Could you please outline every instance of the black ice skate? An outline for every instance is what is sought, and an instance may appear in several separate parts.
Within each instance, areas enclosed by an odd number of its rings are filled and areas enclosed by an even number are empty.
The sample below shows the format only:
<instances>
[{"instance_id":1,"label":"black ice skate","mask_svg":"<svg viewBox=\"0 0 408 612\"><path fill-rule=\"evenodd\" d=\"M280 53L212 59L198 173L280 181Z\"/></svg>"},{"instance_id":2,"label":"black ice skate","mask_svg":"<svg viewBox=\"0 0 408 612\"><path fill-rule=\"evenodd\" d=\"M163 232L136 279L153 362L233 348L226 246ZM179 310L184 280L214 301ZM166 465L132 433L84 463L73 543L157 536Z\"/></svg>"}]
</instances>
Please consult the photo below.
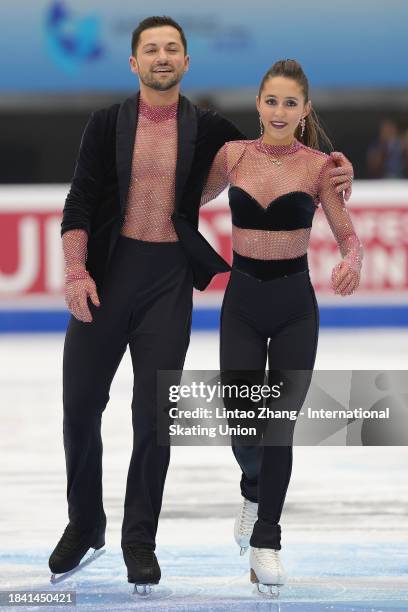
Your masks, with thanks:
<instances>
[{"instance_id":1,"label":"black ice skate","mask_svg":"<svg viewBox=\"0 0 408 612\"><path fill-rule=\"evenodd\" d=\"M105 528L102 532L96 528L90 531L81 531L74 527L69 523L57 545L49 558L49 567L52 573L51 579L51 583L56 583L62 581L93 561L104 553L105 549L101 550L105 543ZM83 561L81 561L91 547L95 549L92 555ZM57 577L56 574L63 574Z\"/></svg>"},{"instance_id":2,"label":"black ice skate","mask_svg":"<svg viewBox=\"0 0 408 612\"><path fill-rule=\"evenodd\" d=\"M140 595L147 595L151 593L151 585L157 585L161 577L161 571L155 553L151 550L136 544L122 544L122 548L124 560L128 570L128 583L135 583L134 593Z\"/></svg>"}]
</instances>

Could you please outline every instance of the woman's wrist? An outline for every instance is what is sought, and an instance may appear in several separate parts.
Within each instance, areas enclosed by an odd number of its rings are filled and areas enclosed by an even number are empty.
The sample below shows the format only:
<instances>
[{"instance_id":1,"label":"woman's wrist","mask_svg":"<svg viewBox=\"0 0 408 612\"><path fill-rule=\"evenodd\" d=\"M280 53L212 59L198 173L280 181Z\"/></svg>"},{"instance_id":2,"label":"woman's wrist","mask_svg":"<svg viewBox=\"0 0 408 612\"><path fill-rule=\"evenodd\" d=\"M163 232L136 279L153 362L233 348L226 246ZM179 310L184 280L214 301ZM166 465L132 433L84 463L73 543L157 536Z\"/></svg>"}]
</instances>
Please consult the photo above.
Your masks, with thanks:
<instances>
[{"instance_id":1,"label":"woman's wrist","mask_svg":"<svg viewBox=\"0 0 408 612\"><path fill-rule=\"evenodd\" d=\"M349 254L344 257L344 261L347 262L351 269L357 273L361 273L362 264L362 260L358 253L352 253L350 254Z\"/></svg>"}]
</instances>

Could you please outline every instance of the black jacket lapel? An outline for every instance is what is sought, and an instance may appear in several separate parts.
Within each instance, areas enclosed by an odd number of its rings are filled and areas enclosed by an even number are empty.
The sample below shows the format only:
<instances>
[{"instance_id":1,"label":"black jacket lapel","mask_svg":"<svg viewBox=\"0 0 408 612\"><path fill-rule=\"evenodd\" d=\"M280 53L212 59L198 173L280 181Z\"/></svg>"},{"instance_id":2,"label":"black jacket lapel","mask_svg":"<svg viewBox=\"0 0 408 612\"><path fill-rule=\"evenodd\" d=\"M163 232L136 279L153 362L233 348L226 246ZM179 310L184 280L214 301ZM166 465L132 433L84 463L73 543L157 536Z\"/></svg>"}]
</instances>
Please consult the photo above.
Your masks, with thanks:
<instances>
[{"instance_id":1,"label":"black jacket lapel","mask_svg":"<svg viewBox=\"0 0 408 612\"><path fill-rule=\"evenodd\" d=\"M195 151L197 132L197 117L195 109L192 103L184 96L180 96L178 110L178 136L175 190L175 210L179 210L181 205L183 192L185 184L191 169Z\"/></svg>"}]
</instances>

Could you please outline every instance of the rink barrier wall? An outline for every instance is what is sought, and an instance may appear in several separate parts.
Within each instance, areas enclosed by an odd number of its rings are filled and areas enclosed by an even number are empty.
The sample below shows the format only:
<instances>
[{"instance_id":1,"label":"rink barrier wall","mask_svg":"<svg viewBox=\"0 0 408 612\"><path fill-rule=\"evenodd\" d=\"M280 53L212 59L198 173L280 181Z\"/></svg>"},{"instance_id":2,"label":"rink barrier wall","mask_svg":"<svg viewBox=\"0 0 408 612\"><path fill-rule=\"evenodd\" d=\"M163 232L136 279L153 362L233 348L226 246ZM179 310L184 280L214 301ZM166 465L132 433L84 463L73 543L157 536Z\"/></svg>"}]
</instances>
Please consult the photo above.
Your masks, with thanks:
<instances>
[{"instance_id":1,"label":"rink barrier wall","mask_svg":"<svg viewBox=\"0 0 408 612\"><path fill-rule=\"evenodd\" d=\"M323 211L318 209L315 215L308 254L311 279L317 295L320 311L322 327L408 327L408 181L389 180L385 181L359 181L354 186L352 200L347 205L357 232L364 245L365 254L360 288L355 295L344 297L334 295L330 284L331 270L340 259L340 254ZM63 300L63 259L60 235L61 213L69 185L0 186L0 332L64 331L69 317ZM200 230L223 257L229 261L231 253L231 224L226 192L214 201L203 207L200 214ZM218 328L220 304L229 274L223 274L216 277L205 292L194 292L194 306L193 330L209 330Z\"/></svg>"},{"instance_id":2,"label":"rink barrier wall","mask_svg":"<svg viewBox=\"0 0 408 612\"><path fill-rule=\"evenodd\" d=\"M370 307L320 307L320 328L326 328L403 328L408 327L408 307L390 306L392 307ZM22 310L2 310L0 314L0 333L48 333L65 332L70 315L67 311L51 310L36 311ZM215 331L219 329L220 310L216 308L195 308L193 315L193 323L192 327L194 331Z\"/></svg>"}]
</instances>

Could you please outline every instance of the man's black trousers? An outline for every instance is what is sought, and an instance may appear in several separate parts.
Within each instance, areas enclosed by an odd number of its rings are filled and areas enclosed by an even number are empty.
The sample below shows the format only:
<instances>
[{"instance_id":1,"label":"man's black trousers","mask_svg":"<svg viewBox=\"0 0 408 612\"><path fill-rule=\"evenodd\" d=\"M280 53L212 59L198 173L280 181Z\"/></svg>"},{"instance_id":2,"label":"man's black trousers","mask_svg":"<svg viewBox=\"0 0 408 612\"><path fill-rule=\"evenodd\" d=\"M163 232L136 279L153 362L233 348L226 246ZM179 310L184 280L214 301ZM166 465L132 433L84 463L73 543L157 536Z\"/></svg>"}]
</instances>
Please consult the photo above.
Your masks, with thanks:
<instances>
[{"instance_id":1,"label":"man's black trousers","mask_svg":"<svg viewBox=\"0 0 408 612\"><path fill-rule=\"evenodd\" d=\"M156 370L182 370L190 336L192 304L192 273L179 243L157 243L140 241L120 236L99 296L101 303L99 308L90 306L93 317L93 323L83 323L71 316L65 340L63 368L64 442L66 459L68 512L70 522L82 529L94 528L98 524L102 530L106 522L102 497L102 458L101 417L108 401L111 383L128 344L131 354L134 376L132 408L133 448L128 474L122 532L122 543L136 543L155 549L155 539L170 451L169 446L157 446Z\"/></svg>"}]
</instances>

